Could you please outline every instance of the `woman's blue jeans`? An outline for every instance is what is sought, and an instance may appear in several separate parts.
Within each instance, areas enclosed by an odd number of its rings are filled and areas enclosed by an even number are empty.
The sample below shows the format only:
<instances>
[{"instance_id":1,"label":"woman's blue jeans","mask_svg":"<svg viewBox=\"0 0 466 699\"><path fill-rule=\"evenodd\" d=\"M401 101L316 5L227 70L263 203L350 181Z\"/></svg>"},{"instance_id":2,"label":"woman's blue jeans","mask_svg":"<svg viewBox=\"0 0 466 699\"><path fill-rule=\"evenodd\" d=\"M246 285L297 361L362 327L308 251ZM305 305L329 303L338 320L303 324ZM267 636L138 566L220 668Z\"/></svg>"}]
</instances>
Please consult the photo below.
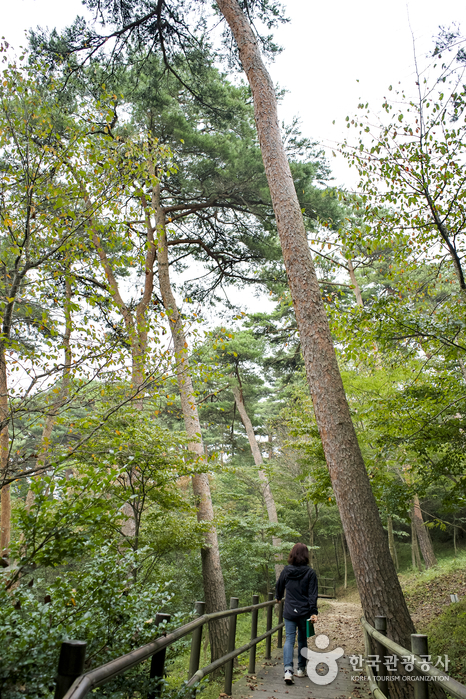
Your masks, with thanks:
<instances>
[{"instance_id":1,"label":"woman's blue jeans","mask_svg":"<svg viewBox=\"0 0 466 699\"><path fill-rule=\"evenodd\" d=\"M298 667L305 670L306 666L306 660L301 654L301 649L307 647L306 624L306 617L304 616L294 620L284 619L286 635L286 638L283 653L284 667L285 671L288 670L293 671L293 654L296 635L296 630L298 633Z\"/></svg>"}]
</instances>

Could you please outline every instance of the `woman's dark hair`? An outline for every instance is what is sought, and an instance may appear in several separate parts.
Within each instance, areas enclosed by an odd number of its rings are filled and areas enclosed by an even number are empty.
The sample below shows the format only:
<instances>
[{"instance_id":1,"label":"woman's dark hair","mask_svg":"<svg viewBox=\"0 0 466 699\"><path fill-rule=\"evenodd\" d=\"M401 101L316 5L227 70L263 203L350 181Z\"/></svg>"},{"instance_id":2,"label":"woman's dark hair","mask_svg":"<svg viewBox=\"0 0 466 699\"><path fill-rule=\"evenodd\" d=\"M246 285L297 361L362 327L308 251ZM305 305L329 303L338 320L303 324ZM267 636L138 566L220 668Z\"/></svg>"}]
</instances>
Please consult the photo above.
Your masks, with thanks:
<instances>
[{"instance_id":1,"label":"woman's dark hair","mask_svg":"<svg viewBox=\"0 0 466 699\"><path fill-rule=\"evenodd\" d=\"M290 552L288 559L288 564L291 565L300 566L309 565L309 554L308 549L306 545L301 543L296 543L293 547Z\"/></svg>"}]
</instances>

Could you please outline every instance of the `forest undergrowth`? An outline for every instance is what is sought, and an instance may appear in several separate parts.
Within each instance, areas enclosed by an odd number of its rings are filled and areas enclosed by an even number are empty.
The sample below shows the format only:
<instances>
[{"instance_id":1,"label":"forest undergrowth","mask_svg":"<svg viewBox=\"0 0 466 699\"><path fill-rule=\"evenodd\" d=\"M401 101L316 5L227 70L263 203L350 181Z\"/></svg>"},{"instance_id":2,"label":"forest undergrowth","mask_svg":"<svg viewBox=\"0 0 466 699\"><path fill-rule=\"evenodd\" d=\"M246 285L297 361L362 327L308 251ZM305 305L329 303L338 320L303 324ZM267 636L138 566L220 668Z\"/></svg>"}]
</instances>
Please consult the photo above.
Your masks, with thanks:
<instances>
[{"instance_id":1,"label":"forest undergrowth","mask_svg":"<svg viewBox=\"0 0 466 699\"><path fill-rule=\"evenodd\" d=\"M466 659L464 654L466 634L466 553L463 552L455 558L447 558L440 560L437 566L421 573L405 573L401 576L402 586L417 632L427 634L429 641L429 653L433 656L447 655L451 663L447 673L462 683L466 683ZM459 602L453 604L449 596L454 593L458 594Z\"/></svg>"}]
</instances>

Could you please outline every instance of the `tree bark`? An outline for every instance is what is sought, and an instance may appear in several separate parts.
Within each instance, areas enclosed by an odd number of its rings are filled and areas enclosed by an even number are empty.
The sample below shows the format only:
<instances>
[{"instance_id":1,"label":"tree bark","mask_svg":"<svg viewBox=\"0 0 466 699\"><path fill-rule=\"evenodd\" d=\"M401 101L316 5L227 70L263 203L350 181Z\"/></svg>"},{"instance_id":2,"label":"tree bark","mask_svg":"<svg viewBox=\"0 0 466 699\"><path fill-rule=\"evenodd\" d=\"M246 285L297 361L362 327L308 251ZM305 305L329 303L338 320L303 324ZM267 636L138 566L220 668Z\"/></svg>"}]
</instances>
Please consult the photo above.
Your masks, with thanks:
<instances>
[{"instance_id":1,"label":"tree bark","mask_svg":"<svg viewBox=\"0 0 466 699\"><path fill-rule=\"evenodd\" d=\"M347 260L348 268L349 273L352 284L357 303L360 307L364 307L362 296L359 284L355 274L354 268L351 260Z\"/></svg>"},{"instance_id":2,"label":"tree bark","mask_svg":"<svg viewBox=\"0 0 466 699\"><path fill-rule=\"evenodd\" d=\"M420 506L419 498L416 494L413 499L413 507L412 511L414 524L420 548L426 568L434 567L437 563L437 562L429 535L424 523Z\"/></svg>"},{"instance_id":3,"label":"tree bark","mask_svg":"<svg viewBox=\"0 0 466 699\"><path fill-rule=\"evenodd\" d=\"M240 59L250 85L253 97L256 123L265 170L269 186L289 284L298 326L303 356L312 397L317 424L351 556L364 612L368 621L372 624L376 615L387 616L388 636L405 646L410 643L410 636L414 628L389 551L388 545L352 422L332 342L331 334L307 240L302 214L280 134L274 87L261 57L258 45L250 25L236 0L217 0L217 4L228 24L237 43Z\"/></svg>"},{"instance_id":4,"label":"tree bark","mask_svg":"<svg viewBox=\"0 0 466 699\"><path fill-rule=\"evenodd\" d=\"M269 522L273 524L278 524L278 518L274 499L269 480L263 468L264 463L260 449L256 439L252 423L247 413L245 406L241 389L232 385L232 390L239 413L247 434L248 439L255 464L258 469L258 473L261 485L261 491L268 515ZM284 566L280 562L283 558L278 552L275 556L275 573L277 580ZM273 547L281 548L281 538L276 536L272 536Z\"/></svg>"},{"instance_id":5,"label":"tree bark","mask_svg":"<svg viewBox=\"0 0 466 699\"><path fill-rule=\"evenodd\" d=\"M414 519L414 509L412 506L411 511L411 540L412 562L412 567L417 570L422 571L422 567L420 555L416 530Z\"/></svg>"},{"instance_id":6,"label":"tree bark","mask_svg":"<svg viewBox=\"0 0 466 699\"><path fill-rule=\"evenodd\" d=\"M205 459L201 428L187 354L188 345L183 325L170 282L165 214L160 202L160 188L157 184L153 189L152 203L157 219L157 260L160 291L168 319L175 352L177 377L186 432L190 441L188 447L200 460ZM210 522L210 528L205 534L205 543L201 550L202 566L206 613L221 611L227 608L224 582L220 559L217 532L214 523L214 514L209 481L207 473L200 473L193 476L192 481L197 510L198 521ZM227 653L228 619L222 619L209 624L209 631L212 661Z\"/></svg>"},{"instance_id":7,"label":"tree bark","mask_svg":"<svg viewBox=\"0 0 466 699\"><path fill-rule=\"evenodd\" d=\"M391 515L387 515L387 522L388 540L390 553L395 566L396 570L398 570L398 561L393 531L393 523Z\"/></svg>"}]
</instances>

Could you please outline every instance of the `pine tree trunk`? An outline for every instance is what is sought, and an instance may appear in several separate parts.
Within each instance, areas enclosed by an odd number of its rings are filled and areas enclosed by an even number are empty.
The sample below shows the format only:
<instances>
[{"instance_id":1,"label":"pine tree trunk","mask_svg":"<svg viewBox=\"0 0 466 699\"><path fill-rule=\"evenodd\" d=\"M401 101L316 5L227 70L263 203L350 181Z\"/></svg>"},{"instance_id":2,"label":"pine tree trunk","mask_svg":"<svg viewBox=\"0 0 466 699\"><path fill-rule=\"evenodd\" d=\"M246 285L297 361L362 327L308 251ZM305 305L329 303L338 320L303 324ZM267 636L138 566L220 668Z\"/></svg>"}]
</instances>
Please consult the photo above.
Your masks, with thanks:
<instances>
[{"instance_id":1,"label":"pine tree trunk","mask_svg":"<svg viewBox=\"0 0 466 699\"><path fill-rule=\"evenodd\" d=\"M422 567L419 550L416 530L414 520L413 508L411 508L411 541L412 563L412 569L422 571Z\"/></svg>"},{"instance_id":2,"label":"pine tree trunk","mask_svg":"<svg viewBox=\"0 0 466 699\"><path fill-rule=\"evenodd\" d=\"M419 572L422 572L423 568L422 569L422 564L419 546L417 535L415 530L415 558L416 566Z\"/></svg>"},{"instance_id":3,"label":"pine tree trunk","mask_svg":"<svg viewBox=\"0 0 466 699\"><path fill-rule=\"evenodd\" d=\"M201 428L187 354L187 340L170 281L166 232L165 215L160 203L160 190L158 184L153 190L153 207L157 215L157 260L160 291L169 322L177 365L176 369L182 410L186 431L190 441L188 447L200 459L204 459L204 451ZM209 481L207 473L200 473L193 476L192 482L197 509L198 520L211 523L209 529L205 534L205 543L201 551L204 593L207 614L227 609L224 582L221 566L217 533L214 523L214 515ZM228 619L223 619L209 624L212 661L226 653L228 632Z\"/></svg>"},{"instance_id":4,"label":"pine tree trunk","mask_svg":"<svg viewBox=\"0 0 466 699\"><path fill-rule=\"evenodd\" d=\"M389 551L385 534L352 422L332 342L329 326L308 244L301 211L280 133L274 87L262 60L257 42L250 26L237 0L217 0L217 4L228 24L237 43L240 59L252 91L258 135L281 243L284 261L299 331L302 351L317 423L334 491L350 552L364 613L369 623L373 624L375 615L386 615L388 623L388 636L405 646L409 645L414 628Z\"/></svg>"},{"instance_id":5,"label":"pine tree trunk","mask_svg":"<svg viewBox=\"0 0 466 699\"><path fill-rule=\"evenodd\" d=\"M268 478L263 468L264 463L262 456L254 431L252 423L247 413L244 402L241 389L232 385L232 390L239 413L247 434L248 439L255 464L258 469L258 473L261 484L261 491L267 511L269 522L273 524L277 524L278 520L275 502ZM275 573L277 580L283 568L283 564L279 562L282 558L280 554L276 554ZM273 546L278 548L281 547L281 538L272 535Z\"/></svg>"},{"instance_id":6,"label":"pine tree trunk","mask_svg":"<svg viewBox=\"0 0 466 699\"><path fill-rule=\"evenodd\" d=\"M419 499L417 495L413 499L413 507L412 511L413 515L413 519L421 552L427 569L428 568L435 566L437 562L433 549L429 534L423 520Z\"/></svg>"},{"instance_id":7,"label":"pine tree trunk","mask_svg":"<svg viewBox=\"0 0 466 699\"><path fill-rule=\"evenodd\" d=\"M398 565L397 554L395 546L394 534L393 533L393 523L391 515L387 515L387 520L388 540L390 553L396 569L398 570Z\"/></svg>"}]
</instances>

